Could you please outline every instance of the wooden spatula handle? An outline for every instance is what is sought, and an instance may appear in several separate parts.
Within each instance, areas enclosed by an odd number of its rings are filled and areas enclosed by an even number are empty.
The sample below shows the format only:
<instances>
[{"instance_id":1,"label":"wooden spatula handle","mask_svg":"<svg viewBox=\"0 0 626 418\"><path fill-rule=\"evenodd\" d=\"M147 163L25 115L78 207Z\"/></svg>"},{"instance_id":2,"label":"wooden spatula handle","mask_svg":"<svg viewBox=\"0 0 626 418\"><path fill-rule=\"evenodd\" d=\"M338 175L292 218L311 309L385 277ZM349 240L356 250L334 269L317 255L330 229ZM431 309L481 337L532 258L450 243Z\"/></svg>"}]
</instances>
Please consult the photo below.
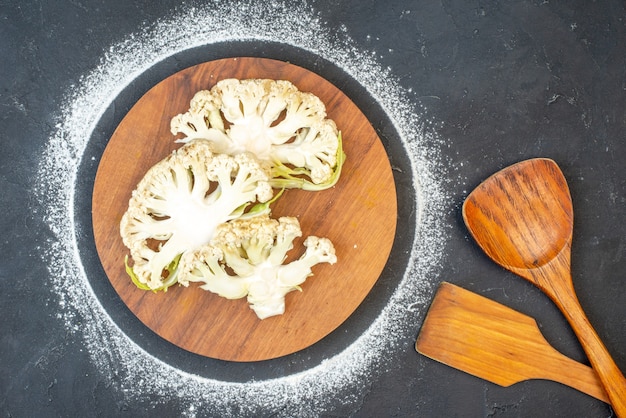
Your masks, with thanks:
<instances>
[{"instance_id":1,"label":"wooden spatula handle","mask_svg":"<svg viewBox=\"0 0 626 418\"><path fill-rule=\"evenodd\" d=\"M560 358L560 365L557 359L547 362L544 367L549 366L543 371L550 380L564 384L605 402L610 403L608 396L596 372L591 368L559 353L555 356ZM567 373L563 373L563 367L567 367ZM558 367L561 370L552 370Z\"/></svg>"}]
</instances>

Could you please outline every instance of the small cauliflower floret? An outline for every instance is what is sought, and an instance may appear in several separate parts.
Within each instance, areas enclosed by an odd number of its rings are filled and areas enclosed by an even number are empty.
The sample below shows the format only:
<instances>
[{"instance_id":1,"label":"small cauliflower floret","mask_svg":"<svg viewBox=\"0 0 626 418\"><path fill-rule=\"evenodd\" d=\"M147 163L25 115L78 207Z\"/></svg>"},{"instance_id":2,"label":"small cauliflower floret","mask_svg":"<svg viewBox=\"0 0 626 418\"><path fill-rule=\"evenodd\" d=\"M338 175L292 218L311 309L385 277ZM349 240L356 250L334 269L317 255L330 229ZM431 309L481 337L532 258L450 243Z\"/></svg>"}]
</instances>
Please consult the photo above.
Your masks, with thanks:
<instances>
[{"instance_id":1,"label":"small cauliflower floret","mask_svg":"<svg viewBox=\"0 0 626 418\"><path fill-rule=\"evenodd\" d=\"M300 259L284 264L288 251L293 248L293 241L302 235L298 220L292 217L282 217L277 220L270 218L267 214L249 219L239 219L220 225L213 240L195 255L183 256L180 262L185 264L185 269L181 270L179 278L180 283L197 282L205 283L200 287L225 297L232 298L247 296L248 303L260 319L285 313L285 295L294 290L300 290L300 286L312 273L312 267L320 263L334 264L337 260L331 240L310 236L303 242L307 249Z\"/></svg>"},{"instance_id":2,"label":"small cauliflower floret","mask_svg":"<svg viewBox=\"0 0 626 418\"><path fill-rule=\"evenodd\" d=\"M292 285L296 285L302 283L293 283L292 280L304 275L308 276L313 274L311 269L315 264L324 263L334 264L337 260L334 247L331 241L326 238L321 238L314 236L310 236L305 239L304 244L306 250L304 254L301 258L286 265L280 272L280 278L282 283Z\"/></svg>"},{"instance_id":3,"label":"small cauliflower floret","mask_svg":"<svg viewBox=\"0 0 626 418\"><path fill-rule=\"evenodd\" d=\"M341 136L333 120L327 118L325 104L314 94L299 91L291 82L284 80L254 79L241 80L235 79L220 80L212 89L198 92L191 101L189 111L172 118L171 130L174 135L183 134L177 141L183 143L200 137L212 142L215 152L233 155L244 152L251 152L259 159L272 165L272 186L278 188L301 188L307 190L322 190L333 186L338 181L345 158L342 147Z\"/></svg>"},{"instance_id":4,"label":"small cauliflower floret","mask_svg":"<svg viewBox=\"0 0 626 418\"><path fill-rule=\"evenodd\" d=\"M181 259L182 266L179 276L179 283L185 286L189 286L189 282L195 282L200 281L204 283L200 288L217 294L222 297L229 299L237 299L245 297L248 292L248 285L245 279L231 276L226 271L221 261L223 260L223 254L219 248L206 244L192 252L186 253Z\"/></svg>"},{"instance_id":5,"label":"small cauliflower floret","mask_svg":"<svg viewBox=\"0 0 626 418\"><path fill-rule=\"evenodd\" d=\"M334 122L329 119L325 119L299 131L292 142L287 143L280 147L276 147L273 155L275 162L272 173L274 177L280 177L292 181L300 180L294 176L294 170L288 168L287 164L297 167L306 167L312 181L318 185L331 179L335 181L333 169L337 164L337 142L341 143L341 138L337 136L337 130ZM338 158L344 158L341 154Z\"/></svg>"},{"instance_id":6,"label":"small cauliflower floret","mask_svg":"<svg viewBox=\"0 0 626 418\"><path fill-rule=\"evenodd\" d=\"M225 132L224 125L220 111L219 103L216 103L210 91L206 90L202 90L195 94L190 103L190 110L186 113L175 116L171 121L170 125L172 133L184 133L187 142L197 139L203 139L211 141L214 152L233 154L235 150L231 149L232 145Z\"/></svg>"},{"instance_id":7,"label":"small cauliflower floret","mask_svg":"<svg viewBox=\"0 0 626 418\"><path fill-rule=\"evenodd\" d=\"M222 154L213 154L210 141L196 140L185 145L149 169L132 194L128 209L121 219L120 230L124 245L129 248L133 266L126 269L138 287L155 290L164 290L178 280L178 271L181 267L181 256L209 242L213 237L219 225L235 218L255 216L269 211L269 203L273 195L268 170L249 154L240 154L234 157Z\"/></svg>"}]
</instances>

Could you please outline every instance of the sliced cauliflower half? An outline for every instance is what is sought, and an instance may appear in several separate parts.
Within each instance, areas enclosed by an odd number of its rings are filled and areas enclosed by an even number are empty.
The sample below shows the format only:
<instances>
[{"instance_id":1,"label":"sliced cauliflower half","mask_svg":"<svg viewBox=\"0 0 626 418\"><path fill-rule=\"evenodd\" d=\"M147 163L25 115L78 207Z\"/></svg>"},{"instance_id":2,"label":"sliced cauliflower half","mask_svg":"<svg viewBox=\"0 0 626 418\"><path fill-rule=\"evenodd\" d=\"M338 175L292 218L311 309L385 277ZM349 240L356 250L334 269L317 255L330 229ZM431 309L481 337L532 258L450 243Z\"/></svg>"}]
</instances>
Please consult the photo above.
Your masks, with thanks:
<instances>
[{"instance_id":1,"label":"sliced cauliflower half","mask_svg":"<svg viewBox=\"0 0 626 418\"><path fill-rule=\"evenodd\" d=\"M144 289L164 290L178 281L178 271L184 267L185 253L192 251L211 241L220 224L236 218L256 216L268 212L273 190L269 183L270 176L268 168L259 162L251 154L245 153L234 156L213 153L211 142L204 140L195 140L186 144L149 169L132 194L128 209L122 217L120 230L124 245L129 248L133 263L132 268L127 264L127 271L137 286Z\"/></svg>"},{"instance_id":2,"label":"sliced cauliflower half","mask_svg":"<svg viewBox=\"0 0 626 418\"><path fill-rule=\"evenodd\" d=\"M276 220L265 214L257 217L246 219L238 219L218 226L216 234L211 243L203 246L192 252L185 253L181 259L182 268L179 277L179 282L185 286L190 282L201 282L202 288L229 299L239 299L247 296L247 301L260 319L283 314L285 310L285 295L294 290L301 290L300 286L312 273L312 267L320 263L334 264L337 260L332 242L326 238L310 236L304 241L306 250L300 258L284 265L288 251L293 248L293 241L302 234L298 220L293 217L282 217Z\"/></svg>"},{"instance_id":3,"label":"sliced cauliflower half","mask_svg":"<svg viewBox=\"0 0 626 418\"><path fill-rule=\"evenodd\" d=\"M178 142L187 142L198 138L212 141L216 152L233 155L244 152L252 152L260 160L268 162L272 167L272 186L279 188L299 188L307 190L321 190L334 186L339 178L345 157L342 146L342 139L334 121L327 118L325 104L314 94L300 91L291 82L284 80L254 79L225 79L220 81L210 90L199 91L191 100L189 111L174 117L171 122L171 130L174 135L182 134Z\"/></svg>"}]
</instances>

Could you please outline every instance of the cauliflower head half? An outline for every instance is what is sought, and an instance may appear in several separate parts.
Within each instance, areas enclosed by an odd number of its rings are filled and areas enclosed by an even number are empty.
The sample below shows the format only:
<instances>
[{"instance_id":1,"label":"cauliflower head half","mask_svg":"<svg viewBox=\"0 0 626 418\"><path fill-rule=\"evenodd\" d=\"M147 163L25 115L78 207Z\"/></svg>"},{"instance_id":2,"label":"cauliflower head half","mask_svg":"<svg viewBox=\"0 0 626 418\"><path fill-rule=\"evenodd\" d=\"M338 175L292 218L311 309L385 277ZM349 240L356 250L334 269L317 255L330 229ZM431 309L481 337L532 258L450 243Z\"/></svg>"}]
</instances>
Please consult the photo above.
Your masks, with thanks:
<instances>
[{"instance_id":1,"label":"cauliflower head half","mask_svg":"<svg viewBox=\"0 0 626 418\"><path fill-rule=\"evenodd\" d=\"M306 190L322 190L334 186L339 178L345 157L342 147L342 137L333 120L327 118L325 105L318 97L310 93L299 91L291 82L284 80L254 79L225 79L220 81L211 89L197 92L191 101L190 108L186 113L175 116L171 121L171 131L174 135L183 134L177 141L183 143L197 139L205 139L213 144L215 152L233 155L245 152L253 153L258 159L271 165L271 186L278 188L300 188Z\"/></svg>"},{"instance_id":2,"label":"cauliflower head half","mask_svg":"<svg viewBox=\"0 0 626 418\"><path fill-rule=\"evenodd\" d=\"M250 217L269 212L269 204L272 200L273 190L269 182L270 176L269 168L259 162L250 153L242 153L235 156L213 153L211 142L204 140L195 140L189 142L149 169L132 193L128 209L123 216L119 227L124 245L129 249L133 264L131 268L126 260L127 271L137 286L143 289L165 290L179 280L179 271L186 268L184 255L211 241L218 230L220 225L233 219Z\"/></svg>"},{"instance_id":3,"label":"cauliflower head half","mask_svg":"<svg viewBox=\"0 0 626 418\"><path fill-rule=\"evenodd\" d=\"M218 225L215 235L211 242L192 251L184 253L180 261L178 282L184 285L194 282L202 283L202 288L229 299L239 299L247 296L248 303L260 319L283 314L285 310L285 295L294 290L301 290L299 286L312 274L312 266L321 263L334 264L337 260L334 247L330 240L313 236L307 237L304 242L306 250L299 259L283 264L287 256L287 252L293 248L293 240L302 235L298 220L292 217L271 218L266 214L251 218L235 220Z\"/></svg>"}]
</instances>

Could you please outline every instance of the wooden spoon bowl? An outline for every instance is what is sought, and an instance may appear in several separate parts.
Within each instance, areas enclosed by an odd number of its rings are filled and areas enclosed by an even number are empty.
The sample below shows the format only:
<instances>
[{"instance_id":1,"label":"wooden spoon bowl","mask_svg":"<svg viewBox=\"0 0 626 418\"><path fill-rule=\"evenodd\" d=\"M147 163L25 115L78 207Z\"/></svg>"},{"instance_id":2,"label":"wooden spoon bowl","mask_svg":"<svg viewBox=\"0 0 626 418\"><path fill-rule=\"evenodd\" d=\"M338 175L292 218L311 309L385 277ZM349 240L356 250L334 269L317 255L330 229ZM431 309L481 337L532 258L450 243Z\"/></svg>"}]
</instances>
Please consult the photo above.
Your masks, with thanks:
<instances>
[{"instance_id":1,"label":"wooden spoon bowl","mask_svg":"<svg viewBox=\"0 0 626 418\"><path fill-rule=\"evenodd\" d=\"M626 380L586 317L576 296L572 281L570 261L573 230L573 208L566 180L557 164L549 159L531 159L511 166L493 175L477 187L468 197L464 203L462 211L465 223L478 244L495 262L533 283L555 302L570 324L578 337L593 367L599 375L617 415L626 417Z\"/></svg>"}]
</instances>

